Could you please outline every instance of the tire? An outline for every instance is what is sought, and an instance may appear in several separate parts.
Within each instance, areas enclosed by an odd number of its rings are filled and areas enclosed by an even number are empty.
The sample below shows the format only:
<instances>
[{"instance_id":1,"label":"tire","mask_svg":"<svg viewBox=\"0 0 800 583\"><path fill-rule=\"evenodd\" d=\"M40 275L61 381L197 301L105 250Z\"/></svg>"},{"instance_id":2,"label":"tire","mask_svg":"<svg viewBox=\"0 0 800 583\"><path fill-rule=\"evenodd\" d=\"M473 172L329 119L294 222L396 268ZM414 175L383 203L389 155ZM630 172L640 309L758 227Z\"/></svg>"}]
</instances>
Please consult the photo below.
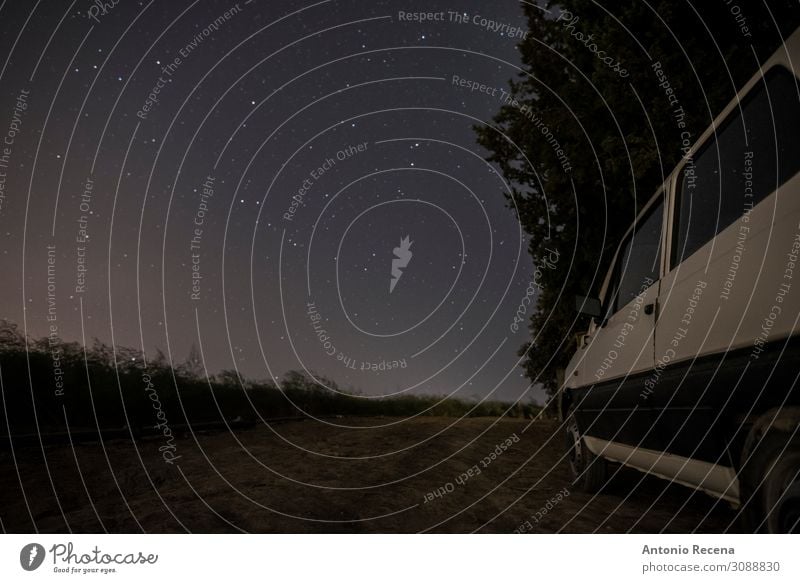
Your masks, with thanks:
<instances>
[{"instance_id":1,"label":"tire","mask_svg":"<svg viewBox=\"0 0 800 583\"><path fill-rule=\"evenodd\" d=\"M742 516L745 531L756 533L777 533L800 532L800 474L800 440L791 438L786 433L778 431L769 431L759 439L754 438L745 449L744 456L747 461L743 463L740 475L741 497L743 505Z\"/></svg>"},{"instance_id":2,"label":"tire","mask_svg":"<svg viewBox=\"0 0 800 583\"><path fill-rule=\"evenodd\" d=\"M575 420L574 416L570 416L566 424L565 437L572 485L587 493L596 493L607 483L607 462L602 458L595 456L588 448Z\"/></svg>"},{"instance_id":3,"label":"tire","mask_svg":"<svg viewBox=\"0 0 800 583\"><path fill-rule=\"evenodd\" d=\"M796 445L790 449L787 449L771 466L765 477L763 492L764 507L766 512L766 530L771 533L800 533L800 449Z\"/></svg>"}]
</instances>

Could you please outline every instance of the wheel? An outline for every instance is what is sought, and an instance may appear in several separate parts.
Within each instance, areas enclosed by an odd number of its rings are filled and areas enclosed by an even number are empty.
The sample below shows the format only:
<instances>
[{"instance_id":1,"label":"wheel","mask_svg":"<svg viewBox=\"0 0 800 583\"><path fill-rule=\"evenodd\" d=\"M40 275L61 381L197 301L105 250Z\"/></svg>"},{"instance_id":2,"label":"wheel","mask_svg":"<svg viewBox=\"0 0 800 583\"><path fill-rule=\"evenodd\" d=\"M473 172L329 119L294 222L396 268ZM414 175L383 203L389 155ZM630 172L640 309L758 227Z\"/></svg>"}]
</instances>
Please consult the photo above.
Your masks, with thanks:
<instances>
[{"instance_id":1,"label":"wheel","mask_svg":"<svg viewBox=\"0 0 800 583\"><path fill-rule=\"evenodd\" d=\"M800 514L800 438L791 439L785 431L769 430L760 437L751 433L743 452L742 468L739 475L742 506L741 517L746 531L757 533L762 532L777 533L800 532L798 521Z\"/></svg>"},{"instance_id":2,"label":"wheel","mask_svg":"<svg viewBox=\"0 0 800 583\"><path fill-rule=\"evenodd\" d=\"M572 484L587 493L594 493L598 491L607 483L607 464L604 459L596 456L589 450L581 434L574 416L571 416L566 425L565 435L568 454L568 459L572 480Z\"/></svg>"},{"instance_id":3,"label":"wheel","mask_svg":"<svg viewBox=\"0 0 800 583\"><path fill-rule=\"evenodd\" d=\"M766 511L766 528L769 533L800 533L800 448L795 447L781 454L770 468L765 478L763 490L764 507Z\"/></svg>"}]
</instances>

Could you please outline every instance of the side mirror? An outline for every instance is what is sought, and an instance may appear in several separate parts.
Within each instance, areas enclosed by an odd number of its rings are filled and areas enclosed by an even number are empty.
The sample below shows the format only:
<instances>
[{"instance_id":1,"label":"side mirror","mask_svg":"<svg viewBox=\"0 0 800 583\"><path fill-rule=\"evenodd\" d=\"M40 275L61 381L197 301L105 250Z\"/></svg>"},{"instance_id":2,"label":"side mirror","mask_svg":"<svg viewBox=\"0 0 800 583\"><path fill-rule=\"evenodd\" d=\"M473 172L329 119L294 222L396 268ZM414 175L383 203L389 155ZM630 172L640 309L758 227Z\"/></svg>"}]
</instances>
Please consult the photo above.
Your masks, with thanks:
<instances>
[{"instance_id":1,"label":"side mirror","mask_svg":"<svg viewBox=\"0 0 800 583\"><path fill-rule=\"evenodd\" d=\"M602 304L598 298L579 296L575 296L576 311L581 314L590 316L597 319L601 319L603 314Z\"/></svg>"}]
</instances>

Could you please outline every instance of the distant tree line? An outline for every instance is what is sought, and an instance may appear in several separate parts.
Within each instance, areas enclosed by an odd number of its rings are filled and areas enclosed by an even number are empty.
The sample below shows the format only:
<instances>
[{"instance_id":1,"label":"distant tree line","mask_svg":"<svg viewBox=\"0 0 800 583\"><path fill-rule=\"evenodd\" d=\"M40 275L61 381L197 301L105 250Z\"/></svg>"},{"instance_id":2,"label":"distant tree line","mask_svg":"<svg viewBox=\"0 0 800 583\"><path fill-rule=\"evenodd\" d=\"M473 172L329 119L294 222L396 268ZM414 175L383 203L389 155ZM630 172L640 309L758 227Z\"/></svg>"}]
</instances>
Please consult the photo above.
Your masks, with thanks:
<instances>
[{"instance_id":1,"label":"distant tree line","mask_svg":"<svg viewBox=\"0 0 800 583\"><path fill-rule=\"evenodd\" d=\"M798 0L782 0L750 2L652 0L618 0L609 3L592 0L563 0L522 4L529 30L518 46L524 69L512 81L490 126L475 126L479 143L489 151L488 160L497 163L512 187L512 195L503 192L529 237L529 251L535 265L540 265L552 248L562 257L554 269L541 269L539 305L528 321L531 339L518 350L527 374L552 393L557 387L557 370L565 366L575 349L574 334L586 328L587 320L575 318L574 295L597 295L609 263L623 233L684 153L771 53L800 23Z\"/></svg>"},{"instance_id":2,"label":"distant tree line","mask_svg":"<svg viewBox=\"0 0 800 583\"><path fill-rule=\"evenodd\" d=\"M291 370L279 381L246 379L234 370L224 370L207 378L198 353L194 348L183 363L172 367L161 351L145 363L140 351L125 347L114 348L97 340L85 347L76 342L51 342L49 338L26 339L15 324L0 319L0 377L2 381L0 405L0 436L25 434L45 432L98 428L102 430L128 428L134 433L152 428L164 417L172 427L236 420L254 422L259 420L311 415L407 416L416 414L450 416L531 416L539 411L534 407L491 401L476 402L430 395L405 395L367 399L352 391L344 391L332 379Z\"/></svg>"}]
</instances>

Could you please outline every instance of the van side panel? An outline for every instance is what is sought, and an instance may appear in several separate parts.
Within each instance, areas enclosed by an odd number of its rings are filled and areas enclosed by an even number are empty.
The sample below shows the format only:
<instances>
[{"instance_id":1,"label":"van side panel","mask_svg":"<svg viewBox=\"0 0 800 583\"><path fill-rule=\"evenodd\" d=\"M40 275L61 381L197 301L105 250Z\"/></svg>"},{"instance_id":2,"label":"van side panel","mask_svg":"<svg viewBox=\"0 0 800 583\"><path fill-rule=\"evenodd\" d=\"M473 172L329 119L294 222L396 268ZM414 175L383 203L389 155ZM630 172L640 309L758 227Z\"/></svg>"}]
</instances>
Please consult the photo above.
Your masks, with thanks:
<instances>
[{"instance_id":1,"label":"van side panel","mask_svg":"<svg viewBox=\"0 0 800 583\"><path fill-rule=\"evenodd\" d=\"M751 349L753 360L758 360L763 344L783 339L797 332L800 313L800 175L796 175L772 194L667 274L662 282L659 320L656 328L655 361L679 362L701 354L717 353L740 349Z\"/></svg>"},{"instance_id":2,"label":"van side panel","mask_svg":"<svg viewBox=\"0 0 800 583\"><path fill-rule=\"evenodd\" d=\"M750 348L709 355L692 360L671 364L660 371L656 385L649 385L654 373L644 373L629 377L623 383L619 380L572 390L575 404L573 411L580 427L587 436L735 468L739 461L739 449L747 431L747 419L775 407L800 407L800 336L765 344L759 359L750 362Z\"/></svg>"}]
</instances>

